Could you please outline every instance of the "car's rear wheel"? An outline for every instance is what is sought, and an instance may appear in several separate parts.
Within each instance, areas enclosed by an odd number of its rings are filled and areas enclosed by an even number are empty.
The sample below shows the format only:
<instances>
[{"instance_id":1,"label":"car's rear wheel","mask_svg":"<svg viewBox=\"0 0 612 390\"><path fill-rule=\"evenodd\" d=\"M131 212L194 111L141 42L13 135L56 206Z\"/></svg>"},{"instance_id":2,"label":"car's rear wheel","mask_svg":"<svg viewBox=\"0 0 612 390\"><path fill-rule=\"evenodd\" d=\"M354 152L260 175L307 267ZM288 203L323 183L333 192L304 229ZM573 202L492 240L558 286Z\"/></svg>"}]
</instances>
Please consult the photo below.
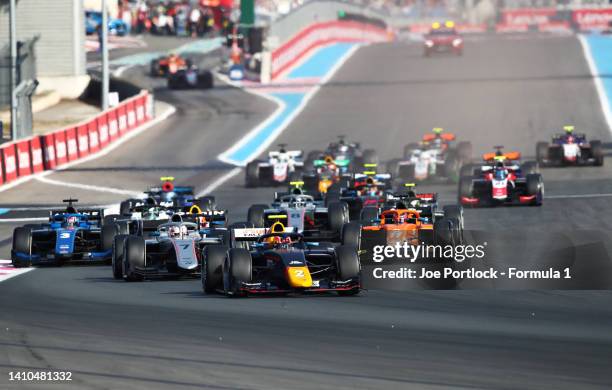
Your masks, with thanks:
<instances>
[{"instance_id":1,"label":"car's rear wheel","mask_svg":"<svg viewBox=\"0 0 612 390\"><path fill-rule=\"evenodd\" d=\"M403 152L403 156L405 160L406 160L410 159L414 150L419 149L419 145L416 143L410 143L406 145L405 146Z\"/></svg>"},{"instance_id":2,"label":"car's rear wheel","mask_svg":"<svg viewBox=\"0 0 612 390\"><path fill-rule=\"evenodd\" d=\"M262 204L256 204L249 207L247 217L248 222L253 224L254 228L261 228L265 227L265 211L269 206Z\"/></svg>"},{"instance_id":3,"label":"car's rear wheel","mask_svg":"<svg viewBox=\"0 0 612 390\"><path fill-rule=\"evenodd\" d=\"M597 166L602 166L604 163L604 156L603 147L601 141L595 140L594 140L590 142L591 146L591 152L594 159L594 165Z\"/></svg>"},{"instance_id":4,"label":"car's rear wheel","mask_svg":"<svg viewBox=\"0 0 612 390\"><path fill-rule=\"evenodd\" d=\"M460 200L459 198L460 201L462 197L472 197L473 193L473 181L471 176L463 176L459 181L459 194Z\"/></svg>"},{"instance_id":5,"label":"car's rear wheel","mask_svg":"<svg viewBox=\"0 0 612 390\"><path fill-rule=\"evenodd\" d=\"M328 221L330 230L335 233L340 234L343 226L349 222L349 214L348 205L344 202L331 202L328 207Z\"/></svg>"},{"instance_id":6,"label":"car's rear wheel","mask_svg":"<svg viewBox=\"0 0 612 390\"><path fill-rule=\"evenodd\" d=\"M542 203L543 197L543 183L542 176L539 174L533 173L535 174L530 174L526 176L526 181L527 193L531 196L535 196L535 200L533 204L539 207Z\"/></svg>"},{"instance_id":7,"label":"car's rear wheel","mask_svg":"<svg viewBox=\"0 0 612 390\"><path fill-rule=\"evenodd\" d=\"M228 247L224 245L209 245L204 248L203 255L203 260L201 278L202 286L204 293L211 294L223 288L223 264L227 255Z\"/></svg>"},{"instance_id":8,"label":"car's rear wheel","mask_svg":"<svg viewBox=\"0 0 612 390\"><path fill-rule=\"evenodd\" d=\"M361 244L361 231L362 225L358 222L349 222L343 226L341 234L341 242L344 246L357 248L359 251Z\"/></svg>"},{"instance_id":9,"label":"car's rear wheel","mask_svg":"<svg viewBox=\"0 0 612 390\"><path fill-rule=\"evenodd\" d=\"M257 187L259 184L259 163L256 161L252 161L247 164L246 171L246 176L245 178L247 187Z\"/></svg>"},{"instance_id":10,"label":"car's rear wheel","mask_svg":"<svg viewBox=\"0 0 612 390\"><path fill-rule=\"evenodd\" d=\"M538 163L543 164L549 159L549 144L546 142L537 142L536 147L536 159Z\"/></svg>"},{"instance_id":11,"label":"car's rear wheel","mask_svg":"<svg viewBox=\"0 0 612 390\"><path fill-rule=\"evenodd\" d=\"M123 266L124 258L123 258L125 247L125 241L129 235L119 234L114 237L113 244L112 260L111 260L113 275L113 279L121 279L123 276Z\"/></svg>"}]
</instances>

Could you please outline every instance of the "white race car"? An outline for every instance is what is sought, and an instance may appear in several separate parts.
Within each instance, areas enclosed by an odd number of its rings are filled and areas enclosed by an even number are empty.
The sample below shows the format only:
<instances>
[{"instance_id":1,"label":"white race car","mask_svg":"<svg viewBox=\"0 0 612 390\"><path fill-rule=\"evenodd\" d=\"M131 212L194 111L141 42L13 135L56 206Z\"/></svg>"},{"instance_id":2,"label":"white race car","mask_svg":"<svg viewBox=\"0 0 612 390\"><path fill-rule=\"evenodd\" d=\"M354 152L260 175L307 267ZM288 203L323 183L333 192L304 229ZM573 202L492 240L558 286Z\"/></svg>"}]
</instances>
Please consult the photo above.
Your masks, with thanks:
<instances>
[{"instance_id":1,"label":"white race car","mask_svg":"<svg viewBox=\"0 0 612 390\"><path fill-rule=\"evenodd\" d=\"M246 187L252 187L278 185L286 184L292 181L299 180L304 166L303 159L303 152L299 150L286 150L284 145L279 145L280 150L268 152L268 160L254 160L247 164L246 171Z\"/></svg>"}]
</instances>

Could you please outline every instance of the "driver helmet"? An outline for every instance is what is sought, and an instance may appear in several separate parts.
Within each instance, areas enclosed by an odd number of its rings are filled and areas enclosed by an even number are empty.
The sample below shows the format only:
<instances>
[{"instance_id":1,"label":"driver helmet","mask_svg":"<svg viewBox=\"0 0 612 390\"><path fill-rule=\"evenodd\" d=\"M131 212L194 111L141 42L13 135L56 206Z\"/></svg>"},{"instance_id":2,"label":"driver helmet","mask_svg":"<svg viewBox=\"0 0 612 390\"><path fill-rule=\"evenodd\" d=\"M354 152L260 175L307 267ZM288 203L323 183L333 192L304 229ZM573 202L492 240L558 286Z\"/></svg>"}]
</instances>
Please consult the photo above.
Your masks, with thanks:
<instances>
[{"instance_id":1,"label":"driver helmet","mask_svg":"<svg viewBox=\"0 0 612 390\"><path fill-rule=\"evenodd\" d=\"M347 145L343 144L341 144L338 149L342 153L346 153L348 150L349 149Z\"/></svg>"},{"instance_id":2,"label":"driver helmet","mask_svg":"<svg viewBox=\"0 0 612 390\"><path fill-rule=\"evenodd\" d=\"M171 238L180 238L181 236L181 227L177 226L171 226L169 229L168 233Z\"/></svg>"},{"instance_id":3,"label":"driver helmet","mask_svg":"<svg viewBox=\"0 0 612 390\"><path fill-rule=\"evenodd\" d=\"M274 246L282 243L282 238L279 236L272 236L265 238L265 240L264 241L272 246Z\"/></svg>"},{"instance_id":4,"label":"driver helmet","mask_svg":"<svg viewBox=\"0 0 612 390\"><path fill-rule=\"evenodd\" d=\"M373 185L367 188L367 192L369 196L376 196L378 193L378 187L375 185Z\"/></svg>"},{"instance_id":5,"label":"driver helmet","mask_svg":"<svg viewBox=\"0 0 612 390\"><path fill-rule=\"evenodd\" d=\"M498 162L495 167L494 175L495 179L500 180L502 180L506 178L507 174L507 172L503 164L504 163Z\"/></svg>"},{"instance_id":6,"label":"driver helmet","mask_svg":"<svg viewBox=\"0 0 612 390\"><path fill-rule=\"evenodd\" d=\"M72 227L76 226L76 225L78 222L78 218L75 216L71 216L66 219L67 226L71 228Z\"/></svg>"}]
</instances>

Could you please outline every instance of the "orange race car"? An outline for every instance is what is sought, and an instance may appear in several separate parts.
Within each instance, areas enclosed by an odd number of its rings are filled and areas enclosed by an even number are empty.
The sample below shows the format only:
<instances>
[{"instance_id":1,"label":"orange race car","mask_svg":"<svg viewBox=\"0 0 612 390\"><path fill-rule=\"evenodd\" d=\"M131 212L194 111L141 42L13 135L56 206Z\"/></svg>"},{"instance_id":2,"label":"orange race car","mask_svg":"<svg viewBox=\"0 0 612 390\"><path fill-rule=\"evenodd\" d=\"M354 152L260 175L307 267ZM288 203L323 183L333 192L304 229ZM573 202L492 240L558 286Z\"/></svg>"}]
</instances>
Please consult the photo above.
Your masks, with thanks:
<instances>
[{"instance_id":1,"label":"orange race car","mask_svg":"<svg viewBox=\"0 0 612 390\"><path fill-rule=\"evenodd\" d=\"M174 53L172 53L165 57L160 57L151 61L150 68L150 75L153 77L166 77L170 74L174 74L181 70L187 69L190 65L189 60L185 59Z\"/></svg>"},{"instance_id":2,"label":"orange race car","mask_svg":"<svg viewBox=\"0 0 612 390\"><path fill-rule=\"evenodd\" d=\"M370 222L350 222L343 227L341 240L343 245L356 247L368 253L375 246L381 245L394 246L408 244L409 246L426 245L460 245L463 241L463 234L460 222L455 218L444 218L436 219L434 223L431 218L422 217L420 210L410 209L390 209L382 212L378 220Z\"/></svg>"}]
</instances>

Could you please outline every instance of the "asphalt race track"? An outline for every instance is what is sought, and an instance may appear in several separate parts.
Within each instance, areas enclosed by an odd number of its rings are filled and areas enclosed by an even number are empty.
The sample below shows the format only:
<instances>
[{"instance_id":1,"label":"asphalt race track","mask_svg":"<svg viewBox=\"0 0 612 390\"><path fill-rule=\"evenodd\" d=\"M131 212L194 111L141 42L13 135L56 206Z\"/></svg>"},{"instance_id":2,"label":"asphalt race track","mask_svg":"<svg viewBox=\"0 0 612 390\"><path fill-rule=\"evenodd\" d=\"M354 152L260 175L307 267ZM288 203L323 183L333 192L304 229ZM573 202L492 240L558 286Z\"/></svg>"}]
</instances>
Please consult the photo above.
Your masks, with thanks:
<instances>
[{"instance_id":1,"label":"asphalt race track","mask_svg":"<svg viewBox=\"0 0 612 390\"><path fill-rule=\"evenodd\" d=\"M109 267L42 268L0 283L0 386L4 388L39 388L40 384L8 382L7 372L22 370L72 370L74 388L125 389L209 388L214 389L321 389L325 388L454 389L577 389L612 387L612 292L584 291L470 289L453 291L367 291L357 297L318 296L235 299L203 295L198 281L157 281L130 283L113 281ZM358 50L278 140L306 150L321 149L339 133L377 149L383 161L400 155L403 146L437 125L473 142L476 154L500 144L533 156L536 140L546 140L565 123L574 123L591 138L611 141L580 45L575 37L541 37L530 39L487 37L467 43L464 57L421 57L421 46L398 43L369 46ZM193 182L200 190L231 169L214 158L275 109L270 102L225 86L212 91L176 92L158 90L155 96L176 106L178 114L102 158L48 177L56 180L138 191L170 172L181 182ZM598 272L612 274L608 245L612 223L612 163L599 168L543 169L547 198L543 207L466 210L466 229L490 232L527 232L535 238L557 233L571 236L576 245L599 245ZM0 194L1 207L51 204L71 194L88 204L109 204L126 196L50 185L34 180ZM244 190L242 173L215 190L219 205L229 209L233 221L244 219L249 204L270 201L274 188ZM8 258L13 224L0 223L0 257ZM454 202L457 187L437 184L426 188L440 192L443 201ZM41 215L35 211L6 213L3 218ZM65 382L43 387L69 389Z\"/></svg>"}]
</instances>

